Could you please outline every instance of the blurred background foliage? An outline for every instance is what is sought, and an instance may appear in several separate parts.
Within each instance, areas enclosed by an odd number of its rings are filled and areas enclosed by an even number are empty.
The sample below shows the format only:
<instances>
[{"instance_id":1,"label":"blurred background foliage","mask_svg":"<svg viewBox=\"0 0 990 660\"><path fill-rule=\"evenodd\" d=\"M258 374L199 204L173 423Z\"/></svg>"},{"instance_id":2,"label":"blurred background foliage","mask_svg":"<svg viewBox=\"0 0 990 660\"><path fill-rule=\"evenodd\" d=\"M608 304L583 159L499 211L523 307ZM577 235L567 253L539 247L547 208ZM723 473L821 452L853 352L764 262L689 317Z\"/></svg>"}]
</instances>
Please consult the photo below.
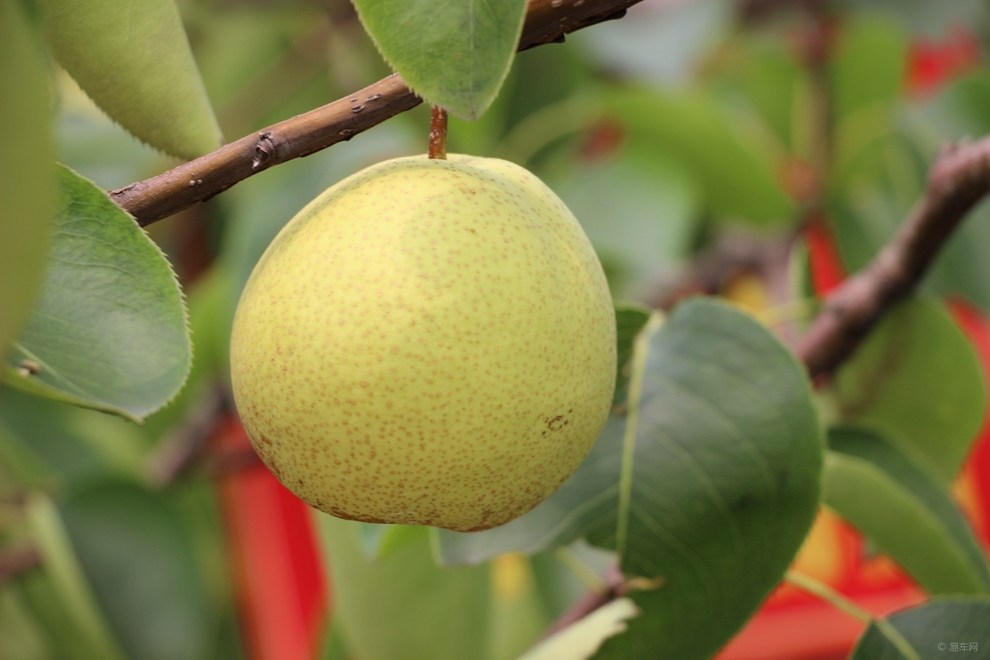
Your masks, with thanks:
<instances>
[{"instance_id":1,"label":"blurred background foliage","mask_svg":"<svg viewBox=\"0 0 990 660\"><path fill-rule=\"evenodd\" d=\"M772 0L644 0L624 17L568 36L566 42L521 53L495 106L478 122L450 121L449 151L504 157L528 167L559 193L581 221L604 262L614 297L665 309L692 292L723 294L754 310L791 309L811 294L805 239L809 227L825 228L847 270L862 266L895 229L924 190L928 165L943 144L990 131L990 77L984 64L988 9L984 1L779 3ZM429 110L420 107L322 153L278 166L149 229L185 285L195 349L193 371L181 395L141 425L6 390L0 397L0 552L15 579L0 570L0 658L265 658L243 602L243 571L270 571L279 554L245 553L239 542L266 543L231 521L230 503L258 492L229 481L258 468L243 444L218 442L217 418L231 417L226 380L227 336L239 290L264 247L304 203L342 177L383 159L425 151ZM511 658L528 648L608 564L608 556L585 546L529 557L510 554L475 567L438 568L431 558L429 537L414 530L371 541L355 525L321 517L329 589L335 595L332 614L315 604L303 613L269 595L269 616L299 616L327 657L384 658L412 657L451 658ZM346 95L389 73L345 0L185 0L178 3L226 141ZM57 158L107 190L146 178L178 164L136 141L104 116L63 72L54 74ZM952 241L925 284L926 291L990 311L990 216L984 205ZM925 379L922 364L905 379ZM312 594L325 589L312 572Z\"/></svg>"}]
</instances>

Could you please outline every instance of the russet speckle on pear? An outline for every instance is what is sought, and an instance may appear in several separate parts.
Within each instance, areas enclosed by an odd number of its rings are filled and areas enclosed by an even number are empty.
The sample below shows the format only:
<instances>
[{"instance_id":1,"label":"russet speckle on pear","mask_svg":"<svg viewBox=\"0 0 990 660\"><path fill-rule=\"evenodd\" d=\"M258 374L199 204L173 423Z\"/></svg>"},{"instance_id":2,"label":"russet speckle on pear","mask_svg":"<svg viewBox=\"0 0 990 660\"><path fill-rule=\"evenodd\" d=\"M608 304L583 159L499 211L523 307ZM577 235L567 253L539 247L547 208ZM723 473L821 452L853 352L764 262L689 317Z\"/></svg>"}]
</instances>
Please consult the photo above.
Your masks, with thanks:
<instances>
[{"instance_id":1,"label":"russet speckle on pear","mask_svg":"<svg viewBox=\"0 0 990 660\"><path fill-rule=\"evenodd\" d=\"M327 189L282 229L254 269L238 304L231 340L231 376L237 409L260 457L287 487L312 506L340 517L365 521L430 525L461 531L488 529L520 516L551 494L580 464L598 437L611 403L615 374L615 317L602 267L576 219L546 186L523 168L502 160L451 155L445 161L412 156L376 164Z\"/></svg>"}]
</instances>

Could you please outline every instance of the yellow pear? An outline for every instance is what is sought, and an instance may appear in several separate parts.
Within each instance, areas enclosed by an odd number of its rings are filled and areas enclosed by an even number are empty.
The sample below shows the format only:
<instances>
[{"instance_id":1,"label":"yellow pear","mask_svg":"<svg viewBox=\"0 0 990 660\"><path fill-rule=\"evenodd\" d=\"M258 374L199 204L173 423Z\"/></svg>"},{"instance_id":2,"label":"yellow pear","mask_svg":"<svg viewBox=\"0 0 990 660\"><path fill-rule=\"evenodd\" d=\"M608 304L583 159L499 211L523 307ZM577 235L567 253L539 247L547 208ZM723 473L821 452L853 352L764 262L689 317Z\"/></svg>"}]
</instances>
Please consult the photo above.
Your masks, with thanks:
<instances>
[{"instance_id":1,"label":"yellow pear","mask_svg":"<svg viewBox=\"0 0 990 660\"><path fill-rule=\"evenodd\" d=\"M580 464L599 435L611 403L615 374L615 317L602 267L576 219L548 187L525 169L503 160L452 155L447 160L407 157L376 164L332 186L299 212L272 242L252 273L237 308L231 342L231 377L237 409L260 457L285 485L310 505L339 517L371 522L421 524L468 532L497 526L521 515L550 495Z\"/></svg>"}]
</instances>

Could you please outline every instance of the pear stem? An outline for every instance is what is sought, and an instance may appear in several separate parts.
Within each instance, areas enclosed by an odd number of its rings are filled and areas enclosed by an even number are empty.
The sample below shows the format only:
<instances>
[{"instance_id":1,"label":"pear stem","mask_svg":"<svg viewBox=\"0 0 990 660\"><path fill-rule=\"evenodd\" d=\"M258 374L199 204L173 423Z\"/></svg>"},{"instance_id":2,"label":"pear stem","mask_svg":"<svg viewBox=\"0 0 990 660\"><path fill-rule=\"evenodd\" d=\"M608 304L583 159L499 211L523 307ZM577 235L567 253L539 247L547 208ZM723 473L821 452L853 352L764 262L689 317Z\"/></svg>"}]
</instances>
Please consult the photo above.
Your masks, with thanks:
<instances>
[{"instance_id":1,"label":"pear stem","mask_svg":"<svg viewBox=\"0 0 990 660\"><path fill-rule=\"evenodd\" d=\"M429 136L428 157L431 159L446 159L447 121L447 112L439 106L433 106L431 116L431 126Z\"/></svg>"}]
</instances>

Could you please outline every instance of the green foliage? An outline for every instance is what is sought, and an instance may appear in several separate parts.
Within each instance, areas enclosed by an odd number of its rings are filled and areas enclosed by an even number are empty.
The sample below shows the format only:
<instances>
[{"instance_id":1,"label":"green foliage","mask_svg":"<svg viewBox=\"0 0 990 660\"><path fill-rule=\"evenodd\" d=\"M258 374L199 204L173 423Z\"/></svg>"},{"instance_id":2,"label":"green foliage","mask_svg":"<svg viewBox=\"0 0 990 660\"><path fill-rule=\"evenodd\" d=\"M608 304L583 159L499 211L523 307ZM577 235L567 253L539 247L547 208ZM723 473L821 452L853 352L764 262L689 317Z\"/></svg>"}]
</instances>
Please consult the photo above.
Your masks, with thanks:
<instances>
[{"instance_id":1,"label":"green foliage","mask_svg":"<svg viewBox=\"0 0 990 660\"><path fill-rule=\"evenodd\" d=\"M617 378L614 396L614 403L618 405L624 405L627 399L632 356L633 357L636 338L649 321L650 317L649 309L636 305L622 305L616 307L617 351Z\"/></svg>"},{"instance_id":2,"label":"green foliage","mask_svg":"<svg viewBox=\"0 0 990 660\"><path fill-rule=\"evenodd\" d=\"M863 532L880 551L892 557L925 589L931 594L990 593L990 570L985 557L963 515L938 480L893 444L870 432L852 428L837 428L829 432L830 451L825 463L824 502Z\"/></svg>"},{"instance_id":3,"label":"green foliage","mask_svg":"<svg viewBox=\"0 0 990 660\"><path fill-rule=\"evenodd\" d=\"M489 107L497 94L512 64L522 28L526 5L525 0L501 0L497 2L474 0L452 3L441 0L404 0L386 3L375 0L353 0L361 20L383 56L415 92L430 104L441 106L464 119L476 119Z\"/></svg>"},{"instance_id":4,"label":"green foliage","mask_svg":"<svg viewBox=\"0 0 990 660\"><path fill-rule=\"evenodd\" d=\"M26 505L31 537L35 543L45 568L44 573L29 576L23 585L24 593L46 631L46 637L55 646L53 655L70 659L80 659L97 657L115 660L124 658L121 648L111 635L107 622L101 613L72 546L71 540L55 503L47 496L39 493L32 496Z\"/></svg>"},{"instance_id":5,"label":"green foliage","mask_svg":"<svg viewBox=\"0 0 990 660\"><path fill-rule=\"evenodd\" d=\"M75 173L63 168L60 172L61 201L47 276L38 302L10 357L14 367L8 367L7 384L29 392L139 420L163 405L179 390L188 373L191 354L184 303L172 270L159 249L125 212L112 203L104 192Z\"/></svg>"},{"instance_id":6,"label":"green foliage","mask_svg":"<svg viewBox=\"0 0 990 660\"><path fill-rule=\"evenodd\" d=\"M515 657L534 641L550 620L536 588L529 559L519 555L502 559L500 564L473 567L439 568L432 558L429 531L424 528L401 527L406 541L385 556L370 559L366 554L358 524L321 515L319 519L339 606L335 622L349 655L369 660L409 657L429 657L437 660L471 658L482 660L508 660Z\"/></svg>"},{"instance_id":7,"label":"green foliage","mask_svg":"<svg viewBox=\"0 0 990 660\"><path fill-rule=\"evenodd\" d=\"M654 586L631 596L644 613L630 622L630 633L605 644L605 657L705 657L724 643L747 618L777 582L802 541L817 507L822 448L820 430L805 377L793 359L766 331L742 313L713 302L698 300L682 304L662 327L655 319L640 332L634 353L628 408L624 416L611 418L590 457L554 496L523 517L491 531L467 535L441 531L439 535L441 558L447 562L476 562L509 550L537 552L585 537L596 545L618 551L624 574L657 581Z\"/></svg>"},{"instance_id":8,"label":"green foliage","mask_svg":"<svg viewBox=\"0 0 990 660\"><path fill-rule=\"evenodd\" d=\"M94 597L127 658L157 660L180 657L192 660L209 658L213 623L209 616L202 576L186 529L177 513L158 495L134 483L120 480L103 480L75 489L59 504L59 513L82 573L88 582Z\"/></svg>"},{"instance_id":9,"label":"green foliage","mask_svg":"<svg viewBox=\"0 0 990 660\"><path fill-rule=\"evenodd\" d=\"M4 139L3 156L0 160L0 251L0 358L4 355L29 315L32 302L43 280L54 201L53 147L50 124L51 113L46 87L46 73L42 53L32 28L18 2L2 2L0 9L0 125L11 127Z\"/></svg>"},{"instance_id":10,"label":"green foliage","mask_svg":"<svg viewBox=\"0 0 990 660\"><path fill-rule=\"evenodd\" d=\"M907 644L908 649L914 652L916 658L949 657L953 654L963 655L960 645L965 643L965 657L985 659L990 656L986 641L987 622L990 618L990 598L984 597L935 598L928 603L893 614L885 620ZM908 657L900 640L895 641L884 627L874 623L869 628L855 648L849 660L901 660Z\"/></svg>"},{"instance_id":11,"label":"green foliage","mask_svg":"<svg viewBox=\"0 0 990 660\"><path fill-rule=\"evenodd\" d=\"M49 43L60 63L100 107L136 137L161 150L189 160L220 146L220 132L188 43L179 13L173 0L139 0L124 7L113 0L42 0L40 4Z\"/></svg>"},{"instance_id":12,"label":"green foliage","mask_svg":"<svg viewBox=\"0 0 990 660\"><path fill-rule=\"evenodd\" d=\"M978 358L972 345L940 304L922 297L904 302L889 312L851 360L838 371L833 388L842 419L875 428L947 483L955 477L983 421L986 392Z\"/></svg>"},{"instance_id":13,"label":"green foliage","mask_svg":"<svg viewBox=\"0 0 990 660\"><path fill-rule=\"evenodd\" d=\"M179 441L200 438L203 413L224 405L229 319L244 279L275 232L307 201L338 179L379 160L424 151L429 109L414 110L326 152L279 166L144 234L99 190L147 178L175 164L114 126L61 72L52 76L31 20L35 6L55 56L112 120L158 148L190 158L219 145L219 135L204 85L232 138L349 94L388 72L379 51L425 99L478 122L451 121L450 149L524 163L557 191L579 218L605 263L617 307L619 366L613 415L587 462L549 501L502 529L468 535L319 519L335 603L324 658L513 658L708 657L738 630L785 571L812 520L823 459L823 500L936 598L870 625L853 658L942 657L951 643L978 642L982 658L990 601L944 594L988 591L987 556L953 498L951 484L982 426L986 394L979 358L943 301L958 298L990 311L990 207L980 206L949 241L923 285L925 296L899 305L816 400L832 425L826 452L803 372L772 334L792 339L817 306L803 233L807 201L836 238L846 270L861 269L894 233L925 190L928 169L941 144L989 132L990 77L980 65L922 98L907 90L915 48L969 37L986 49L984 1L864 0L831 2L833 47L823 70L808 65L806 15L745 22L727 2L641 3L624 17L569 34L566 44L531 50L512 63L526 3L356 2L370 39L345 0L277 3L181 2L189 42L172 0L130 2L0 1L0 119L6 127L0 178L0 349L16 341L0 390L0 562L9 550L33 545L43 554L40 567L0 582L0 657L21 660L184 657L244 659L257 651L238 625L232 564L242 548L228 541L213 487L232 459L195 444L188 471L158 487ZM665 319L650 308L693 292L720 292L736 275L761 275L772 318L801 321L764 329L742 313L708 301L684 302ZM631 593L534 647L553 621L618 567ZM96 184L64 172L60 214L52 152ZM187 297L196 358L192 368L179 280ZM470 13L487 18L474 32L462 28ZM790 282L780 256L793 246Z\"/></svg>"},{"instance_id":14,"label":"green foliage","mask_svg":"<svg viewBox=\"0 0 990 660\"><path fill-rule=\"evenodd\" d=\"M615 296L638 296L662 275L676 270L696 235L700 217L698 185L682 165L655 149L638 147L628 141L608 160L575 163L552 183L568 207L581 209L581 222L601 258Z\"/></svg>"},{"instance_id":15,"label":"green foliage","mask_svg":"<svg viewBox=\"0 0 990 660\"><path fill-rule=\"evenodd\" d=\"M629 132L632 140L658 150L685 167L702 189L706 202L717 215L741 219L763 225L786 222L794 210L792 200L788 199L775 178L770 154L763 150L753 135L740 130L727 110L720 107L712 97L696 93L673 93L659 94L643 89L608 90L604 104L607 112L618 119Z\"/></svg>"}]
</instances>

